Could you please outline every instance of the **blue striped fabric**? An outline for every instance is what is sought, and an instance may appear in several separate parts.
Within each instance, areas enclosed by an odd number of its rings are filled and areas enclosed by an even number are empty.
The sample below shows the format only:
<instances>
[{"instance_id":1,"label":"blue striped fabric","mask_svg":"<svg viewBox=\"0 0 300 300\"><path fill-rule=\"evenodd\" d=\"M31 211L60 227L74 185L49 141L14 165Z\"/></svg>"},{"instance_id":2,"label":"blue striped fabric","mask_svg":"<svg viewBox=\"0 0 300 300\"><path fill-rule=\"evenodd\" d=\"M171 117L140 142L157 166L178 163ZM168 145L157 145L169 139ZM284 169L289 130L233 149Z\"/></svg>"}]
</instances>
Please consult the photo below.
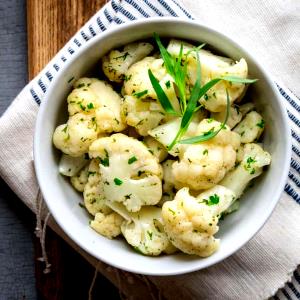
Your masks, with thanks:
<instances>
[{"instance_id":1,"label":"blue striped fabric","mask_svg":"<svg viewBox=\"0 0 300 300\"><path fill-rule=\"evenodd\" d=\"M32 83L30 90L33 99L39 106L49 85L55 76L60 70L66 61L84 44L98 34L106 30L113 24L120 24L141 18L147 18L157 16L164 16L183 17L193 19L193 18L180 3L175 0L113 0L108 3L79 31L47 66L46 71L42 71ZM300 99L289 90L280 84L276 85L286 105L292 129L292 155L291 166L288 179L285 188L285 192L298 203L300 204L300 196L298 192L300 187L300 135L299 131L300 123L299 115L300 109ZM280 289L272 298L277 300L280 299L300 299L300 266L294 273L291 282L287 283L284 288Z\"/></svg>"}]
</instances>

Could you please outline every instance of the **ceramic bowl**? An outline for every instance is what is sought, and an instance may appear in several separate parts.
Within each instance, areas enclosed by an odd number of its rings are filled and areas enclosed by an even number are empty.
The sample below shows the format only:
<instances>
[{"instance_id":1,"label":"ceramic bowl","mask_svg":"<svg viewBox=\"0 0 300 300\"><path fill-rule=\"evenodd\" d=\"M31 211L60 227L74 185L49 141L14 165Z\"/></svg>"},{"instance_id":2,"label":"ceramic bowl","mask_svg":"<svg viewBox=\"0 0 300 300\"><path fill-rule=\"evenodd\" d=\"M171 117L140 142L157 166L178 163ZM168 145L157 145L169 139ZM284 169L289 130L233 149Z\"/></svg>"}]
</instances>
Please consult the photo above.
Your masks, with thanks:
<instances>
[{"instance_id":1,"label":"ceramic bowl","mask_svg":"<svg viewBox=\"0 0 300 300\"><path fill-rule=\"evenodd\" d=\"M286 112L272 80L259 61L250 54L247 50L223 34L194 21L175 18L153 18L130 22L128 24L115 26L111 29L95 37L82 46L65 64L55 77L44 98L40 108L37 120L34 141L34 157L36 174L42 192L49 209L56 221L70 238L90 254L102 261L116 267L135 273L154 275L169 275L180 274L205 268L221 261L234 253L252 238L260 229L270 216L283 190L288 171L290 158L290 134ZM135 252L121 239L110 240L98 234L89 227L89 216L78 204L81 200L82 196L71 187L68 180L59 174L58 167L60 152L55 149L52 143L52 135L56 126L67 121L67 111L66 98L71 89L70 78L79 78L85 75L99 63L99 59L110 50L130 42L151 37L156 32L162 37L170 37L194 41L198 44L204 42L211 46L217 52L237 60L244 57L249 65L249 78L259 78L258 82L251 86L248 94L266 121L266 125L263 142L265 148L272 156L272 164L268 169L242 197L239 211L229 216L222 222L217 237L221 238L221 244L219 250L211 256L206 258L201 258L180 253L168 256L152 257L143 256Z\"/></svg>"}]
</instances>

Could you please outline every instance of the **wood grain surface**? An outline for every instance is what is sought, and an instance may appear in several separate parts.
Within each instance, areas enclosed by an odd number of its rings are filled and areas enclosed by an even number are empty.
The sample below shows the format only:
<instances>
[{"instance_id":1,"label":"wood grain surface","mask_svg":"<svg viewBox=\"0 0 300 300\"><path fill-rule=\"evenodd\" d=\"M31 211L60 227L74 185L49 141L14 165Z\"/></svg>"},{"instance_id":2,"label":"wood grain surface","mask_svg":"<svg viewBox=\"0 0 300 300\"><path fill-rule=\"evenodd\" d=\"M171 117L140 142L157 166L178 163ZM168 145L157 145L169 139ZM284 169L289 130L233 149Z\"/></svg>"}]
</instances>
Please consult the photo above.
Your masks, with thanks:
<instances>
[{"instance_id":1,"label":"wood grain surface","mask_svg":"<svg viewBox=\"0 0 300 300\"><path fill-rule=\"evenodd\" d=\"M81 27L98 11L106 2L105 0L27 0L27 21L28 43L28 70L29 78L32 79L78 30Z\"/></svg>"},{"instance_id":2,"label":"wood grain surface","mask_svg":"<svg viewBox=\"0 0 300 300\"><path fill-rule=\"evenodd\" d=\"M28 75L30 80L37 75L49 61L79 29L92 16L107 2L104 0L27 0L27 24L28 46ZM36 262L36 283L39 296L43 299L51 300L62 299L87 299L88 291L94 272L94 270L80 255L76 253L59 237L52 231L48 229L46 240L46 247L48 250L49 261L52 265L52 270L50 274L43 274L44 267L42 263ZM95 285L94 297L99 299L104 296L108 299L119 299L118 291L104 278L99 275ZM35 242L35 258L41 257L41 249L37 239Z\"/></svg>"}]
</instances>

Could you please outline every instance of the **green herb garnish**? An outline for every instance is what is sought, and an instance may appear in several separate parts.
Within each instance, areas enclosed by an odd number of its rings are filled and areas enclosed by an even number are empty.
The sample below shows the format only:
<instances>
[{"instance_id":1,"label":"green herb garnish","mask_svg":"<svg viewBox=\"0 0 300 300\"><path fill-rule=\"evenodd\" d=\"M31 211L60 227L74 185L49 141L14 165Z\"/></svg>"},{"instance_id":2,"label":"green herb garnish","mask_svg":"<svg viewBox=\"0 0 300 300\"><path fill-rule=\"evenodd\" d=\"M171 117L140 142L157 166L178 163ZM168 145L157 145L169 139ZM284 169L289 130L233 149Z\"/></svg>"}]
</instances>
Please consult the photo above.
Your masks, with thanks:
<instances>
[{"instance_id":1,"label":"green herb garnish","mask_svg":"<svg viewBox=\"0 0 300 300\"><path fill-rule=\"evenodd\" d=\"M209 206L218 204L220 199L218 195L216 194L213 195L208 197L210 198L207 200L208 199L203 199L203 201L205 204Z\"/></svg>"},{"instance_id":2,"label":"green herb garnish","mask_svg":"<svg viewBox=\"0 0 300 300\"><path fill-rule=\"evenodd\" d=\"M172 77L177 91L180 108L180 113L176 112L164 91L149 68L148 73L152 86L156 93L158 100L165 111L169 114L182 116L180 128L172 142L168 146L168 150L171 150L178 141L184 144L189 144L196 143L208 140L214 137L223 129L228 118L230 104L228 92L226 89L227 99L226 121L222 123L221 128L204 135L193 138L180 141L180 139L184 134L186 132L191 121L194 113L204 106L198 103L203 96L206 101L210 97L206 94L210 89L220 81L223 80L230 82L246 84L247 83L252 83L256 81L256 79L246 79L234 76L223 76L213 79L201 87L201 67L198 50L206 44L203 44L198 47L192 49L185 54L183 54L183 46L182 44L177 58L172 57L165 47L163 46L157 33L154 33L154 37L158 46L167 71ZM186 99L185 90L186 92L187 62L187 58L192 52L196 52L197 62L197 77L196 82L191 91L189 99ZM215 92L212 96L216 97Z\"/></svg>"},{"instance_id":3,"label":"green herb garnish","mask_svg":"<svg viewBox=\"0 0 300 300\"><path fill-rule=\"evenodd\" d=\"M213 127L210 131L206 132L199 136L197 136L183 140L179 141L179 143L184 144L192 144L202 142L209 140L213 138L224 128L229 116L230 110L230 102L228 92L226 88L227 100L227 104L225 120L223 122L220 126L218 130L214 130L214 128Z\"/></svg>"},{"instance_id":4,"label":"green herb garnish","mask_svg":"<svg viewBox=\"0 0 300 300\"><path fill-rule=\"evenodd\" d=\"M136 160L137 162L137 158L134 156L132 156L132 157L128 159L128 164L131 164L135 162Z\"/></svg>"},{"instance_id":5,"label":"green herb garnish","mask_svg":"<svg viewBox=\"0 0 300 300\"><path fill-rule=\"evenodd\" d=\"M148 237L149 235L150 240L152 240L153 232L149 231L147 231Z\"/></svg>"},{"instance_id":6,"label":"green herb garnish","mask_svg":"<svg viewBox=\"0 0 300 300\"><path fill-rule=\"evenodd\" d=\"M93 109L94 107L93 103L89 103L87 106L88 109Z\"/></svg>"},{"instance_id":7,"label":"green herb garnish","mask_svg":"<svg viewBox=\"0 0 300 300\"><path fill-rule=\"evenodd\" d=\"M203 155L208 155L208 149L206 149L203 151Z\"/></svg>"},{"instance_id":8,"label":"green herb garnish","mask_svg":"<svg viewBox=\"0 0 300 300\"><path fill-rule=\"evenodd\" d=\"M176 214L175 211L170 208L167 209L174 215Z\"/></svg>"},{"instance_id":9,"label":"green herb garnish","mask_svg":"<svg viewBox=\"0 0 300 300\"><path fill-rule=\"evenodd\" d=\"M136 92L132 94L134 96L138 98L140 98L148 93L148 90L144 90L140 92Z\"/></svg>"},{"instance_id":10,"label":"green herb garnish","mask_svg":"<svg viewBox=\"0 0 300 300\"><path fill-rule=\"evenodd\" d=\"M119 186L124 182L122 180L118 178L114 178L114 183Z\"/></svg>"},{"instance_id":11,"label":"green herb garnish","mask_svg":"<svg viewBox=\"0 0 300 300\"><path fill-rule=\"evenodd\" d=\"M101 158L100 156L100 164L102 164L104 166L108 167L109 165L109 155L106 149L104 149L106 157L105 155L105 158Z\"/></svg>"},{"instance_id":12,"label":"green herb garnish","mask_svg":"<svg viewBox=\"0 0 300 300\"><path fill-rule=\"evenodd\" d=\"M164 91L160 85L158 80L155 77L150 69L148 69L148 74L152 85L156 93L160 103L165 111L169 114L175 115L179 115L178 114L174 109L172 105Z\"/></svg>"},{"instance_id":13,"label":"green herb garnish","mask_svg":"<svg viewBox=\"0 0 300 300\"><path fill-rule=\"evenodd\" d=\"M67 125L61 130L65 133L66 133L68 128L68 125Z\"/></svg>"},{"instance_id":14,"label":"green herb garnish","mask_svg":"<svg viewBox=\"0 0 300 300\"><path fill-rule=\"evenodd\" d=\"M263 119L258 123L255 125L257 126L262 129L263 129L265 125L265 121Z\"/></svg>"}]
</instances>

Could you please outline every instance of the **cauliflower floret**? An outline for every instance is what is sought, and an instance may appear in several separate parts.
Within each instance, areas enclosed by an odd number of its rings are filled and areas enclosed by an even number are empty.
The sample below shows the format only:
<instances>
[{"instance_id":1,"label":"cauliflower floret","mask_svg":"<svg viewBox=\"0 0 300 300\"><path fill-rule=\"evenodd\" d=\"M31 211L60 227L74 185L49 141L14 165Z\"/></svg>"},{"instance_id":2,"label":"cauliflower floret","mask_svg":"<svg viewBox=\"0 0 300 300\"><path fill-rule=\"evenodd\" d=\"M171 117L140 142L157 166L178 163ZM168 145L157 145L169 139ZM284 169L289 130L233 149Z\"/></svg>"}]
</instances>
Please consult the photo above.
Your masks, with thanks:
<instances>
[{"instance_id":1,"label":"cauliflower floret","mask_svg":"<svg viewBox=\"0 0 300 300\"><path fill-rule=\"evenodd\" d=\"M90 223L91 228L92 228L97 232L102 235L110 239L112 239L120 234L121 234L121 225L124 220L120 215L115 212L109 213L111 214L106 215L100 212L99 212L95 214L95 218Z\"/></svg>"},{"instance_id":2,"label":"cauliflower floret","mask_svg":"<svg viewBox=\"0 0 300 300\"><path fill-rule=\"evenodd\" d=\"M251 143L258 139L261 135L264 129L264 121L261 115L255 111L251 111L251 112L247 114L243 120L235 127L234 132L237 132L241 137L241 142L244 143Z\"/></svg>"},{"instance_id":3,"label":"cauliflower floret","mask_svg":"<svg viewBox=\"0 0 300 300\"><path fill-rule=\"evenodd\" d=\"M254 110L255 107L253 103L252 102L248 102L248 103L243 104L239 106L239 110L243 117L249 112L253 110Z\"/></svg>"},{"instance_id":4,"label":"cauliflower floret","mask_svg":"<svg viewBox=\"0 0 300 300\"><path fill-rule=\"evenodd\" d=\"M124 80L128 80L128 77L125 75L129 67L133 64L141 60L152 52L153 46L149 43L141 42L143 43L133 43L129 44L124 47L123 51L115 50L110 51L107 55L102 58L102 67L104 74L108 77L110 81L112 81L120 83Z\"/></svg>"},{"instance_id":5,"label":"cauliflower floret","mask_svg":"<svg viewBox=\"0 0 300 300\"><path fill-rule=\"evenodd\" d=\"M215 55L206 50L200 49L199 52L199 56L201 64L201 85L203 85L215 78L222 76L232 76L244 78L247 78L248 68L246 61L242 58L238 63L228 58ZM221 112L226 108L227 100L226 89L228 90L229 98L232 103L241 96L245 88L245 84L233 83L222 80L210 89L200 100L201 104L205 106L206 109L213 112ZM194 85L197 78L197 57L195 52L191 52L187 59L188 61L187 72L188 84ZM187 54L188 51L192 50L195 46L182 41L172 39L167 48L170 54L176 57L179 53L181 45L183 45L183 54Z\"/></svg>"},{"instance_id":6,"label":"cauliflower floret","mask_svg":"<svg viewBox=\"0 0 300 300\"><path fill-rule=\"evenodd\" d=\"M155 101L144 101L140 99L133 96L125 96L122 105L122 112L127 124L135 128L140 135L144 136L148 135L148 131L158 126L158 125L164 117L165 113L163 109L159 103Z\"/></svg>"},{"instance_id":7,"label":"cauliflower floret","mask_svg":"<svg viewBox=\"0 0 300 300\"><path fill-rule=\"evenodd\" d=\"M168 145L170 145L180 128L181 118L176 118L165 123L149 131L149 135L156 139L159 142L167 149ZM196 135L197 130L199 122L205 118L206 112L200 110L196 113L194 115L186 132L181 139L191 137ZM183 153L188 146L189 145L180 144L176 143L172 149L167 152L173 156L177 156Z\"/></svg>"},{"instance_id":8,"label":"cauliflower floret","mask_svg":"<svg viewBox=\"0 0 300 300\"><path fill-rule=\"evenodd\" d=\"M162 206L164 202L173 200L177 191L176 186L178 189L179 184L176 181L173 175L172 169L172 165L176 161L169 159L162 163L163 173L163 179L162 184L163 194L161 199L159 203L157 205Z\"/></svg>"},{"instance_id":9,"label":"cauliflower floret","mask_svg":"<svg viewBox=\"0 0 300 300\"><path fill-rule=\"evenodd\" d=\"M111 131L120 132L126 128L125 120L122 118L120 104L121 106L121 98L119 94L113 90L112 86L106 82L95 78L80 78L75 84L75 88L69 96L68 99L69 106L68 107L70 112L70 104L77 106L77 109L82 109L82 112L89 113L93 114L96 118L96 120L99 132L113 132ZM71 94L75 93L75 95Z\"/></svg>"},{"instance_id":10,"label":"cauliflower floret","mask_svg":"<svg viewBox=\"0 0 300 300\"><path fill-rule=\"evenodd\" d=\"M89 166L88 173L88 179L86 184L84 188L84 194L83 192L85 206L89 213L96 216L96 213L101 212L106 215L112 211L106 204L106 199L104 194L103 183L99 170L99 166L100 160L98 159L92 159Z\"/></svg>"},{"instance_id":11,"label":"cauliflower floret","mask_svg":"<svg viewBox=\"0 0 300 300\"><path fill-rule=\"evenodd\" d=\"M83 154L88 152L88 148L93 141L97 139L98 133L96 118L89 114L77 113L69 118L68 122L66 124L60 125L55 129L53 136L53 142L56 148L60 149L64 153L76 157L82 156Z\"/></svg>"},{"instance_id":12,"label":"cauliflower floret","mask_svg":"<svg viewBox=\"0 0 300 300\"><path fill-rule=\"evenodd\" d=\"M161 208L153 206L148 206L142 207L140 211L136 212L128 212L122 204L116 203L115 202L111 204L111 208L117 212L122 215L125 220L121 226L121 230L123 235L128 243L138 252L145 255L154 256L160 255L163 252L170 254L175 252L176 248L172 245L164 231L163 225L162 223Z\"/></svg>"},{"instance_id":13,"label":"cauliflower floret","mask_svg":"<svg viewBox=\"0 0 300 300\"><path fill-rule=\"evenodd\" d=\"M167 158L168 154L164 146L152 137L150 136L148 136L143 139L144 143L147 147L150 152L151 153L161 162L165 160Z\"/></svg>"},{"instance_id":14,"label":"cauliflower floret","mask_svg":"<svg viewBox=\"0 0 300 300\"><path fill-rule=\"evenodd\" d=\"M89 161L88 156L86 159L85 155L83 155L79 157L74 157L64 154L62 154L59 164L59 173L65 176L71 176L69 177L76 175L83 167L89 163Z\"/></svg>"},{"instance_id":15,"label":"cauliflower floret","mask_svg":"<svg viewBox=\"0 0 300 300\"><path fill-rule=\"evenodd\" d=\"M236 194L236 198L240 197L250 181L260 175L263 171L263 167L269 165L271 162L271 158L270 154L262 149L262 147L257 144L252 143L248 144L245 144L243 148L243 158L240 164L234 169L228 173L225 177L219 184L228 188Z\"/></svg>"},{"instance_id":16,"label":"cauliflower floret","mask_svg":"<svg viewBox=\"0 0 300 300\"><path fill-rule=\"evenodd\" d=\"M126 74L128 80L124 82L124 93L127 95L132 95L137 97L140 99L145 99L149 98L157 100L157 96L152 86L151 82L149 78L148 72L149 68L158 81L159 81L160 85L164 91L171 103L175 111L180 112L179 102L178 101L173 83L174 81L172 77L168 74L166 68L164 67L164 63L163 59L157 59L153 57L147 57L142 60L138 62L131 66Z\"/></svg>"},{"instance_id":17,"label":"cauliflower floret","mask_svg":"<svg viewBox=\"0 0 300 300\"><path fill-rule=\"evenodd\" d=\"M217 136L205 142L188 146L185 151L180 157L180 161L173 164L173 175L176 181L185 186L195 190L207 189L218 183L230 169L234 167L236 159L236 151L240 144L240 139L239 135L231 131L226 127L219 132ZM212 129L217 130L222 124L211 119L206 119L200 122L196 135L201 135L212 130Z\"/></svg>"},{"instance_id":18,"label":"cauliflower floret","mask_svg":"<svg viewBox=\"0 0 300 300\"><path fill-rule=\"evenodd\" d=\"M217 224L222 212L228 208L235 199L235 194L230 190L224 187L218 185L202 193L195 198L189 194L189 189L185 187L178 191L173 201L165 202L162 208L162 215L165 231L170 240L175 247L188 254L194 254L203 257L211 256L219 247L219 239L214 239L214 234L217 233L219 228Z\"/></svg>"},{"instance_id":19,"label":"cauliflower floret","mask_svg":"<svg viewBox=\"0 0 300 300\"><path fill-rule=\"evenodd\" d=\"M88 175L89 165L87 165L79 171L80 172L70 178L70 181L72 185L77 191L82 192L84 191L84 188L88 180Z\"/></svg>"},{"instance_id":20,"label":"cauliflower floret","mask_svg":"<svg viewBox=\"0 0 300 300\"><path fill-rule=\"evenodd\" d=\"M57 127L53 135L53 142L56 147L66 154L76 157L86 153L91 143L105 132L118 132L126 129L126 124L121 114L121 97L114 91L110 85L103 81L93 78L81 78L74 85L75 88L68 97L68 109L70 117L66 124L61 125Z\"/></svg>"},{"instance_id":21,"label":"cauliflower floret","mask_svg":"<svg viewBox=\"0 0 300 300\"><path fill-rule=\"evenodd\" d=\"M158 203L162 195L162 185L161 180L162 174L162 170L156 158L151 154L143 143L135 139L129 137L123 134L115 134L108 137L97 139L90 147L89 152L90 157L94 158L99 157L101 161L100 166L100 172L102 179L105 198L110 201L122 202L129 211L134 212L140 210L142 205L154 205Z\"/></svg>"},{"instance_id":22,"label":"cauliflower floret","mask_svg":"<svg viewBox=\"0 0 300 300\"><path fill-rule=\"evenodd\" d=\"M230 111L228 119L226 123L230 128L234 128L242 119L247 113L254 109L254 107L253 103L247 103L240 106L236 105L230 107ZM225 118L226 114L226 109L223 111L215 113L211 113L211 117L216 120L220 122L223 122Z\"/></svg>"},{"instance_id":23,"label":"cauliflower floret","mask_svg":"<svg viewBox=\"0 0 300 300\"><path fill-rule=\"evenodd\" d=\"M227 119L226 125L230 127L230 128L234 128L242 119L243 116L242 115L239 110L238 106L231 106L230 108L228 120ZM223 122L225 118L226 114L226 110L221 112L216 113L212 113L211 116L214 119L219 122Z\"/></svg>"}]
</instances>

